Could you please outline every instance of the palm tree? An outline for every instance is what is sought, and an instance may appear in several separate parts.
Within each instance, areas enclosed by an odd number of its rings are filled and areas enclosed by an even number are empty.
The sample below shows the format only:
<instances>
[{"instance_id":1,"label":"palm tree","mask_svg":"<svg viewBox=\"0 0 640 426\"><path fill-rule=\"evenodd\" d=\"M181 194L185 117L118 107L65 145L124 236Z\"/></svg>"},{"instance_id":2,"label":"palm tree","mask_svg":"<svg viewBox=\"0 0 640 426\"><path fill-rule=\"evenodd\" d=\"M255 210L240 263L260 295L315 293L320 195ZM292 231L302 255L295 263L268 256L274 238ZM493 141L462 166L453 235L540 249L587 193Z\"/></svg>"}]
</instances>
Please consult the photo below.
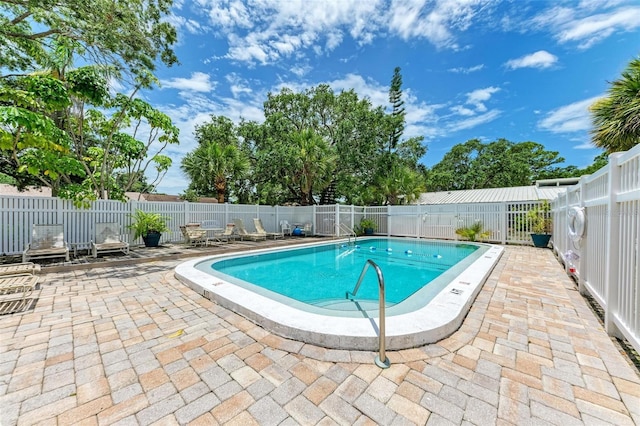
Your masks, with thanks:
<instances>
[{"instance_id":1,"label":"palm tree","mask_svg":"<svg viewBox=\"0 0 640 426\"><path fill-rule=\"evenodd\" d=\"M249 160L242 155L235 145L222 145L214 141L206 143L202 144L192 152L188 153L182 160L181 169L189 176L192 181L190 187L200 194L205 195L209 195L216 194L219 203L224 203L226 194L228 187L228 181L245 173L249 167Z\"/></svg>"},{"instance_id":2,"label":"palm tree","mask_svg":"<svg viewBox=\"0 0 640 426\"><path fill-rule=\"evenodd\" d=\"M309 205L314 203L313 194L314 190L320 192L330 184L333 177L331 173L335 166L336 157L327 143L323 138L312 130L307 129L293 134L291 138L292 145L295 149L297 153L294 168L289 178L291 182L300 193L300 200L302 205Z\"/></svg>"},{"instance_id":3,"label":"palm tree","mask_svg":"<svg viewBox=\"0 0 640 426\"><path fill-rule=\"evenodd\" d=\"M377 191L385 198L384 204L389 205L409 204L419 198L420 194L425 190L425 185L423 176L418 172L403 164L397 164L392 166L388 173L383 176L381 174L376 180Z\"/></svg>"},{"instance_id":4,"label":"palm tree","mask_svg":"<svg viewBox=\"0 0 640 426\"><path fill-rule=\"evenodd\" d=\"M595 102L590 108L593 119L592 141L597 146L603 148L609 153L629 150L640 142L640 58L633 59L623 72L621 78L612 83L608 92L609 96Z\"/></svg>"}]
</instances>

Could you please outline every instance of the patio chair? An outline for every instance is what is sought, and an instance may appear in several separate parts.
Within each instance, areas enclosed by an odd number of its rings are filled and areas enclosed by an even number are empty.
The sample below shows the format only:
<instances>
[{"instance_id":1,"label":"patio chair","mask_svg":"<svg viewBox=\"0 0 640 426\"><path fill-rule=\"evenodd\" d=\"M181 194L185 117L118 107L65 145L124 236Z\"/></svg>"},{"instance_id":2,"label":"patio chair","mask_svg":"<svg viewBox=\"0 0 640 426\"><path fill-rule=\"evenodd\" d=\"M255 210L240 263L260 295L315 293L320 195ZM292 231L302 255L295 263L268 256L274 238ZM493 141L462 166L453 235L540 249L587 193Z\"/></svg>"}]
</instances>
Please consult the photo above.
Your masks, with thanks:
<instances>
[{"instance_id":1,"label":"patio chair","mask_svg":"<svg viewBox=\"0 0 640 426\"><path fill-rule=\"evenodd\" d=\"M22 260L24 264L31 259L42 258L49 258L64 257L66 261L70 261L69 254L69 248L64 236L64 229L62 224L33 224L31 241L23 252Z\"/></svg>"},{"instance_id":2,"label":"patio chair","mask_svg":"<svg viewBox=\"0 0 640 426\"><path fill-rule=\"evenodd\" d=\"M24 300L33 293L38 281L38 277L31 274L17 274L15 275L7 275L0 277L0 296L3 296L1 300L5 302L12 300Z\"/></svg>"},{"instance_id":3,"label":"patio chair","mask_svg":"<svg viewBox=\"0 0 640 426\"><path fill-rule=\"evenodd\" d=\"M305 236L309 236L313 235L313 231L312 229L313 225L310 223L305 223L302 229L302 235Z\"/></svg>"},{"instance_id":4,"label":"patio chair","mask_svg":"<svg viewBox=\"0 0 640 426\"><path fill-rule=\"evenodd\" d=\"M193 223L189 224L180 226L181 231L185 239L185 243L195 247L199 245L207 245L207 231L201 228L200 223Z\"/></svg>"},{"instance_id":5,"label":"patio chair","mask_svg":"<svg viewBox=\"0 0 640 426\"><path fill-rule=\"evenodd\" d=\"M32 262L28 262L24 263L19 263L4 265L0 265L0 278L7 275L28 274L34 275L36 273L40 271L40 266Z\"/></svg>"},{"instance_id":6,"label":"patio chair","mask_svg":"<svg viewBox=\"0 0 640 426\"><path fill-rule=\"evenodd\" d=\"M291 226L287 220L281 220L280 222L280 226L281 232L283 235L287 235L291 236L292 234L292 230Z\"/></svg>"},{"instance_id":7,"label":"patio chair","mask_svg":"<svg viewBox=\"0 0 640 426\"><path fill-rule=\"evenodd\" d=\"M235 224L233 223L228 223L224 229L223 233L218 234L218 233L214 234L214 238L219 241L222 242L229 242L237 239L241 237L236 233L235 232Z\"/></svg>"},{"instance_id":8,"label":"patio chair","mask_svg":"<svg viewBox=\"0 0 640 426\"><path fill-rule=\"evenodd\" d=\"M121 252L125 254L129 254L129 244L123 240L120 230L120 225L117 223L111 222L95 223L95 235L90 244L93 258L97 258L99 252L105 253L110 252Z\"/></svg>"},{"instance_id":9,"label":"patio chair","mask_svg":"<svg viewBox=\"0 0 640 426\"><path fill-rule=\"evenodd\" d=\"M282 232L267 232L264 228L264 227L260 218L254 218L254 225L258 234L265 234L267 238L272 237L274 240L278 238L284 238L284 236Z\"/></svg>"},{"instance_id":10,"label":"patio chair","mask_svg":"<svg viewBox=\"0 0 640 426\"><path fill-rule=\"evenodd\" d=\"M266 234L256 233L249 233L246 229L242 220L243 219L234 219L235 229L236 227L237 232L240 237L241 241L248 239L254 241L266 240Z\"/></svg>"}]
</instances>

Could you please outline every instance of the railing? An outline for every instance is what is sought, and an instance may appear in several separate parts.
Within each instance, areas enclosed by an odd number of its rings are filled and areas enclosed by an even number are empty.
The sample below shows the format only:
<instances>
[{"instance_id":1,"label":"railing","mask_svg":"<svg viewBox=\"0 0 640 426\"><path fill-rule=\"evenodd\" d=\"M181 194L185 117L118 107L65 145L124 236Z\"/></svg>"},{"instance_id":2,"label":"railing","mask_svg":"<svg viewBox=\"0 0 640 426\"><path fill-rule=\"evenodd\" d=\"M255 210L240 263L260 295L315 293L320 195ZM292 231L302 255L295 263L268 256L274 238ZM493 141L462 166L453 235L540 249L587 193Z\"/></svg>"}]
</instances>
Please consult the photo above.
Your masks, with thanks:
<instances>
[{"instance_id":1,"label":"railing","mask_svg":"<svg viewBox=\"0 0 640 426\"><path fill-rule=\"evenodd\" d=\"M368 259L352 292L346 292L346 298L348 299L350 295L355 297L365 276L369 266L373 266L376 272L378 280L379 290L379 353L375 360L375 364L379 367L384 369L389 368L390 362L385 353L385 342L386 338L385 333L385 289L384 278L381 270L373 260Z\"/></svg>"},{"instance_id":2,"label":"railing","mask_svg":"<svg viewBox=\"0 0 640 426\"><path fill-rule=\"evenodd\" d=\"M338 233L338 237L342 236L343 234L348 236L348 244L352 245L351 244L351 237L353 236L354 240L353 244L357 243L357 235L353 229L352 229L348 226L346 224L340 223L338 227L339 229Z\"/></svg>"},{"instance_id":3,"label":"railing","mask_svg":"<svg viewBox=\"0 0 640 426\"><path fill-rule=\"evenodd\" d=\"M590 295L604 311L604 327L609 335L626 339L636 350L640 352L640 144L627 152L610 154L609 164L591 175L581 177L579 184L571 187L552 202L554 218L553 243L554 250L565 265L568 274L577 278L579 293ZM577 209L584 212L586 227L584 234L576 238L574 224L569 220L568 213Z\"/></svg>"}]
</instances>

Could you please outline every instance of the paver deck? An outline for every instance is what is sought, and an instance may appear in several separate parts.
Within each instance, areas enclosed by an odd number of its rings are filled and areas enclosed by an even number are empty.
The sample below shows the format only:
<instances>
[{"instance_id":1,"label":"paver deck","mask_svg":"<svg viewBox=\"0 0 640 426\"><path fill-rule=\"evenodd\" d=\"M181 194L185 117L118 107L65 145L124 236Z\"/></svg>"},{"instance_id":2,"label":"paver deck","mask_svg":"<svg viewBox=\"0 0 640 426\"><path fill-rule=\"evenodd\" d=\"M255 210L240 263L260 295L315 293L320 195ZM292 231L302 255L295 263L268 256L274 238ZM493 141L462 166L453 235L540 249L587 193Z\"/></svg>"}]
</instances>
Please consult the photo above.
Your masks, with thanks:
<instances>
[{"instance_id":1,"label":"paver deck","mask_svg":"<svg viewBox=\"0 0 640 426\"><path fill-rule=\"evenodd\" d=\"M163 259L134 265L101 263L91 268L43 268L37 303L25 312L0 316L0 425L58 424L109 425L321 424L534 425L640 425L640 377L603 330L599 322L550 250L508 246L460 329L437 344L387 353L393 365L384 371L373 364L374 352L332 350L280 338L238 315L194 293L175 279L172 270L181 260Z\"/></svg>"}]
</instances>

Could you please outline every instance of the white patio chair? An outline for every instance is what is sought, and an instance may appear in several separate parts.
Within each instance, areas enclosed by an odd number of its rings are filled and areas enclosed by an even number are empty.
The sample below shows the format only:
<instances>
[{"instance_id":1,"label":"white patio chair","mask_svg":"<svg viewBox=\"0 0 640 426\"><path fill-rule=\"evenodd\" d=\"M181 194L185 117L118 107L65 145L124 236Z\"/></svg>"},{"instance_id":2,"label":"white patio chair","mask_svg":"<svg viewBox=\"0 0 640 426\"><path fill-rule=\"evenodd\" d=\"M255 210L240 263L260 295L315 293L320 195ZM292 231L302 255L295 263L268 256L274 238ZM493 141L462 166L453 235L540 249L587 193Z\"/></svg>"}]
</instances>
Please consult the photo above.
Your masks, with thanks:
<instances>
[{"instance_id":1,"label":"white patio chair","mask_svg":"<svg viewBox=\"0 0 640 426\"><path fill-rule=\"evenodd\" d=\"M287 220L281 220L280 222L280 226L282 234L291 236L292 230L291 226Z\"/></svg>"}]
</instances>

